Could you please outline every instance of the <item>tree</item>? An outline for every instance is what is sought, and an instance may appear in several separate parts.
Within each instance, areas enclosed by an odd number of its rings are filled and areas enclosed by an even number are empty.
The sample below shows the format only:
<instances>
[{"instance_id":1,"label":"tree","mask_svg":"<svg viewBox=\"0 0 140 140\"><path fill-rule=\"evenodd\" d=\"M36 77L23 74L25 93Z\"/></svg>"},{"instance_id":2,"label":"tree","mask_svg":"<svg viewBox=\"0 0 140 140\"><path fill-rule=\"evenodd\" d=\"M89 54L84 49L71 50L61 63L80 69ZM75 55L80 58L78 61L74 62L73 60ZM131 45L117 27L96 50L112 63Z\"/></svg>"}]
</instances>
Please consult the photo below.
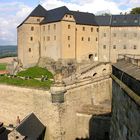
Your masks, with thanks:
<instances>
[{"instance_id":1,"label":"tree","mask_svg":"<svg viewBox=\"0 0 140 140\"><path fill-rule=\"evenodd\" d=\"M135 7L137 8L133 8L130 12L130 14L140 14L140 7Z\"/></svg>"}]
</instances>

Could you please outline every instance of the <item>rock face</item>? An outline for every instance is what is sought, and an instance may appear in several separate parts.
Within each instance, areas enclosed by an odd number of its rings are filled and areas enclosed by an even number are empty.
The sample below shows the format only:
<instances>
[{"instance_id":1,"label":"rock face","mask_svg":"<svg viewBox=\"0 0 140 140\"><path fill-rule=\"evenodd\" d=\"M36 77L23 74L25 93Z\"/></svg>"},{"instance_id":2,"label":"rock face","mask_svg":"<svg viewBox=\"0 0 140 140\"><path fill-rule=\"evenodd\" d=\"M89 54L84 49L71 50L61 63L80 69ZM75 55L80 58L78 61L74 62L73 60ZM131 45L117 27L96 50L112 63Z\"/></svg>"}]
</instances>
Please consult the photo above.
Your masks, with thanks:
<instances>
[{"instance_id":1,"label":"rock face","mask_svg":"<svg viewBox=\"0 0 140 140\"><path fill-rule=\"evenodd\" d=\"M129 67L123 67L122 62L120 62L114 67L113 65L113 75L115 75L113 82L112 88L113 90L112 95L113 99L112 104L112 117L111 121L110 138L112 140L140 140L140 99L139 92L135 92L132 89L137 85L137 87L140 87L140 83L139 78L138 76L136 80L135 77L131 75L130 71L134 66L135 68L135 70L133 70L132 74L134 74L136 69L137 68L133 65L129 64ZM130 75L127 74L128 70L129 68L129 73ZM138 82L136 85L133 83ZM137 89L139 88L135 88L135 91ZM121 77L118 75L122 75ZM137 72L140 71L139 69Z\"/></svg>"}]
</instances>

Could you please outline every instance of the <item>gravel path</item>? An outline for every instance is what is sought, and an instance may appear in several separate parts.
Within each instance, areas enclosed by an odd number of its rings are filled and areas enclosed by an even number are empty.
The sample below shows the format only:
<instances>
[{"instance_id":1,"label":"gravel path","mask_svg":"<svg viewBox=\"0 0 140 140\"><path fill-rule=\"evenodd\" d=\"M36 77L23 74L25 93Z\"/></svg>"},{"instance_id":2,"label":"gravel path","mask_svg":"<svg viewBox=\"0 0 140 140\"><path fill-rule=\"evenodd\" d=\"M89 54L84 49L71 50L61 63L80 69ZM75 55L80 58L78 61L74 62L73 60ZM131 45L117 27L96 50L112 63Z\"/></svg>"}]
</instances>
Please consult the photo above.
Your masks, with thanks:
<instances>
[{"instance_id":1,"label":"gravel path","mask_svg":"<svg viewBox=\"0 0 140 140\"><path fill-rule=\"evenodd\" d=\"M11 63L14 58L18 58L16 57L5 57L7 58L2 58L0 59L0 63Z\"/></svg>"}]
</instances>

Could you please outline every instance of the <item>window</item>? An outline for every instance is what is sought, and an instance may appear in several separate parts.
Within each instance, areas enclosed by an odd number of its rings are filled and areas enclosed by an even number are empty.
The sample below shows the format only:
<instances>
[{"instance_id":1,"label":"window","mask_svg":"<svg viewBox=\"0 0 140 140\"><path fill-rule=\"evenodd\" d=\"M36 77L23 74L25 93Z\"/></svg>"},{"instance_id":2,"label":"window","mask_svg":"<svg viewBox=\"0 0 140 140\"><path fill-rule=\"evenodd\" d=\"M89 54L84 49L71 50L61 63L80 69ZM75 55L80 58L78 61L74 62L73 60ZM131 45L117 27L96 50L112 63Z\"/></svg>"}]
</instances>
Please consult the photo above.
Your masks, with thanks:
<instances>
[{"instance_id":1,"label":"window","mask_svg":"<svg viewBox=\"0 0 140 140\"><path fill-rule=\"evenodd\" d=\"M106 49L106 45L103 45L103 49Z\"/></svg>"},{"instance_id":2,"label":"window","mask_svg":"<svg viewBox=\"0 0 140 140\"><path fill-rule=\"evenodd\" d=\"M47 41L50 41L50 36L47 36Z\"/></svg>"},{"instance_id":3,"label":"window","mask_svg":"<svg viewBox=\"0 0 140 140\"><path fill-rule=\"evenodd\" d=\"M133 48L136 49L137 49L137 46L135 44Z\"/></svg>"},{"instance_id":4,"label":"window","mask_svg":"<svg viewBox=\"0 0 140 140\"><path fill-rule=\"evenodd\" d=\"M134 37L137 37L137 33L134 33Z\"/></svg>"},{"instance_id":5,"label":"window","mask_svg":"<svg viewBox=\"0 0 140 140\"><path fill-rule=\"evenodd\" d=\"M83 31L85 31L85 27L83 27Z\"/></svg>"},{"instance_id":6,"label":"window","mask_svg":"<svg viewBox=\"0 0 140 140\"><path fill-rule=\"evenodd\" d=\"M124 44L123 49L126 49L126 45L125 46Z\"/></svg>"},{"instance_id":7,"label":"window","mask_svg":"<svg viewBox=\"0 0 140 140\"><path fill-rule=\"evenodd\" d=\"M54 40L56 40L56 36L54 36Z\"/></svg>"},{"instance_id":8,"label":"window","mask_svg":"<svg viewBox=\"0 0 140 140\"><path fill-rule=\"evenodd\" d=\"M97 57L97 53L95 53L95 57Z\"/></svg>"},{"instance_id":9,"label":"window","mask_svg":"<svg viewBox=\"0 0 140 140\"><path fill-rule=\"evenodd\" d=\"M116 33L113 33L113 36L116 37Z\"/></svg>"},{"instance_id":10,"label":"window","mask_svg":"<svg viewBox=\"0 0 140 140\"><path fill-rule=\"evenodd\" d=\"M128 20L124 19L123 23L127 23L127 21Z\"/></svg>"},{"instance_id":11,"label":"window","mask_svg":"<svg viewBox=\"0 0 140 140\"><path fill-rule=\"evenodd\" d=\"M135 18L134 21L134 23L138 23L138 19Z\"/></svg>"},{"instance_id":12,"label":"window","mask_svg":"<svg viewBox=\"0 0 140 140\"><path fill-rule=\"evenodd\" d=\"M68 44L68 48L70 48L70 44Z\"/></svg>"},{"instance_id":13,"label":"window","mask_svg":"<svg viewBox=\"0 0 140 140\"><path fill-rule=\"evenodd\" d=\"M71 14L70 17L71 18L72 18Z\"/></svg>"},{"instance_id":14,"label":"window","mask_svg":"<svg viewBox=\"0 0 140 140\"><path fill-rule=\"evenodd\" d=\"M82 37L81 40L84 41L84 37Z\"/></svg>"},{"instance_id":15,"label":"window","mask_svg":"<svg viewBox=\"0 0 140 140\"><path fill-rule=\"evenodd\" d=\"M113 23L117 23L116 18L115 20L114 18Z\"/></svg>"},{"instance_id":16,"label":"window","mask_svg":"<svg viewBox=\"0 0 140 140\"><path fill-rule=\"evenodd\" d=\"M90 41L90 37L88 37L88 41Z\"/></svg>"},{"instance_id":17,"label":"window","mask_svg":"<svg viewBox=\"0 0 140 140\"><path fill-rule=\"evenodd\" d=\"M37 19L37 22L40 22L40 19Z\"/></svg>"},{"instance_id":18,"label":"window","mask_svg":"<svg viewBox=\"0 0 140 140\"><path fill-rule=\"evenodd\" d=\"M54 24L54 31L56 28L56 24Z\"/></svg>"},{"instance_id":19,"label":"window","mask_svg":"<svg viewBox=\"0 0 140 140\"><path fill-rule=\"evenodd\" d=\"M45 35L43 38L45 42Z\"/></svg>"},{"instance_id":20,"label":"window","mask_svg":"<svg viewBox=\"0 0 140 140\"><path fill-rule=\"evenodd\" d=\"M127 37L127 35L128 34L124 33L124 37Z\"/></svg>"},{"instance_id":21,"label":"window","mask_svg":"<svg viewBox=\"0 0 140 140\"><path fill-rule=\"evenodd\" d=\"M68 25L68 29L70 29L70 25Z\"/></svg>"},{"instance_id":22,"label":"window","mask_svg":"<svg viewBox=\"0 0 140 140\"><path fill-rule=\"evenodd\" d=\"M98 41L98 38L96 36L96 41Z\"/></svg>"},{"instance_id":23,"label":"window","mask_svg":"<svg viewBox=\"0 0 140 140\"><path fill-rule=\"evenodd\" d=\"M34 27L32 25L31 30L32 31L34 31Z\"/></svg>"},{"instance_id":24,"label":"window","mask_svg":"<svg viewBox=\"0 0 140 140\"><path fill-rule=\"evenodd\" d=\"M91 28L91 32L93 32L93 28Z\"/></svg>"},{"instance_id":25,"label":"window","mask_svg":"<svg viewBox=\"0 0 140 140\"><path fill-rule=\"evenodd\" d=\"M48 25L48 30L50 30L50 25Z\"/></svg>"},{"instance_id":26,"label":"window","mask_svg":"<svg viewBox=\"0 0 140 140\"><path fill-rule=\"evenodd\" d=\"M45 31L45 26L43 26L43 31Z\"/></svg>"},{"instance_id":27,"label":"window","mask_svg":"<svg viewBox=\"0 0 140 140\"><path fill-rule=\"evenodd\" d=\"M106 37L106 33L104 33L104 37Z\"/></svg>"},{"instance_id":28,"label":"window","mask_svg":"<svg viewBox=\"0 0 140 140\"><path fill-rule=\"evenodd\" d=\"M68 17L68 15L65 16Z\"/></svg>"},{"instance_id":29,"label":"window","mask_svg":"<svg viewBox=\"0 0 140 140\"><path fill-rule=\"evenodd\" d=\"M29 52L31 52L31 48L29 48Z\"/></svg>"},{"instance_id":30,"label":"window","mask_svg":"<svg viewBox=\"0 0 140 140\"><path fill-rule=\"evenodd\" d=\"M70 36L68 36L68 40L70 40Z\"/></svg>"},{"instance_id":31,"label":"window","mask_svg":"<svg viewBox=\"0 0 140 140\"><path fill-rule=\"evenodd\" d=\"M113 45L113 49L116 49L116 45Z\"/></svg>"},{"instance_id":32,"label":"window","mask_svg":"<svg viewBox=\"0 0 140 140\"><path fill-rule=\"evenodd\" d=\"M30 37L30 41L33 41L33 37Z\"/></svg>"},{"instance_id":33,"label":"window","mask_svg":"<svg viewBox=\"0 0 140 140\"><path fill-rule=\"evenodd\" d=\"M97 28L96 31L99 32L99 28Z\"/></svg>"}]
</instances>

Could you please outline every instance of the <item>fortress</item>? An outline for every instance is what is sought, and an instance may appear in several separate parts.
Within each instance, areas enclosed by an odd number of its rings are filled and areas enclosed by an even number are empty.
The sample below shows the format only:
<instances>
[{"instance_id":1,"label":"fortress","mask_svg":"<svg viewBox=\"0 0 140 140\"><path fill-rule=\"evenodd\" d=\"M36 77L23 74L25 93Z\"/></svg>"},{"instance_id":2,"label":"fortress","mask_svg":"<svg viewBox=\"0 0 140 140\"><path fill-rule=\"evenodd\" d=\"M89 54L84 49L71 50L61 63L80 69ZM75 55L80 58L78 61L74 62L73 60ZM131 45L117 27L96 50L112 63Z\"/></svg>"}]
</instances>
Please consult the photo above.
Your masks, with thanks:
<instances>
[{"instance_id":1,"label":"fortress","mask_svg":"<svg viewBox=\"0 0 140 140\"><path fill-rule=\"evenodd\" d=\"M18 27L18 58L22 63L24 67L29 67L34 65L38 63L39 58L51 58L57 61L58 59L67 60L76 60L77 62L81 62L84 60L90 61L111 62L115 62L121 55L126 54L135 54L135 55L139 54L140 49L139 45L140 29L140 15L120 15L100 16L96 16L92 13L76 11L71 11L65 6L50 10L45 9L39 4L31 13Z\"/></svg>"},{"instance_id":2,"label":"fortress","mask_svg":"<svg viewBox=\"0 0 140 140\"><path fill-rule=\"evenodd\" d=\"M2 107L0 111L0 118L6 128L12 125L14 126L9 135L8 133L8 140L14 140L33 139L30 130L33 130L33 136L37 134L32 125L33 123L39 133L40 127L35 123L38 118L46 129L45 133L44 140L110 140L128 140L126 139L136 140L140 139L140 65L140 49L139 45L140 31L140 15L123 15L95 16L94 14L75 11L70 11L67 7L62 7L48 11L39 4L31 13L18 27L18 57L19 61L14 61L12 65L17 71L21 62L24 68L30 67L37 64L38 66L46 64L46 67L53 67L55 65L54 69L55 71L54 83L49 90L38 88L19 87L10 85L0 84L0 106ZM62 60L69 62L73 60L77 62L72 64L68 63L64 66L58 63ZM22 121L16 128L16 126L15 119L18 115ZM0 130L3 130L3 124L0 124ZM57 61L52 64L50 60L53 60ZM23 132L20 132L17 128L21 128ZM31 124L26 122L25 120L31 121ZM32 116L28 120L27 116ZM41 60L45 60L45 62L40 62ZM10 80L14 78L13 74ZM26 79L27 82L32 79ZM14 77L18 79L22 77Z\"/></svg>"}]
</instances>

